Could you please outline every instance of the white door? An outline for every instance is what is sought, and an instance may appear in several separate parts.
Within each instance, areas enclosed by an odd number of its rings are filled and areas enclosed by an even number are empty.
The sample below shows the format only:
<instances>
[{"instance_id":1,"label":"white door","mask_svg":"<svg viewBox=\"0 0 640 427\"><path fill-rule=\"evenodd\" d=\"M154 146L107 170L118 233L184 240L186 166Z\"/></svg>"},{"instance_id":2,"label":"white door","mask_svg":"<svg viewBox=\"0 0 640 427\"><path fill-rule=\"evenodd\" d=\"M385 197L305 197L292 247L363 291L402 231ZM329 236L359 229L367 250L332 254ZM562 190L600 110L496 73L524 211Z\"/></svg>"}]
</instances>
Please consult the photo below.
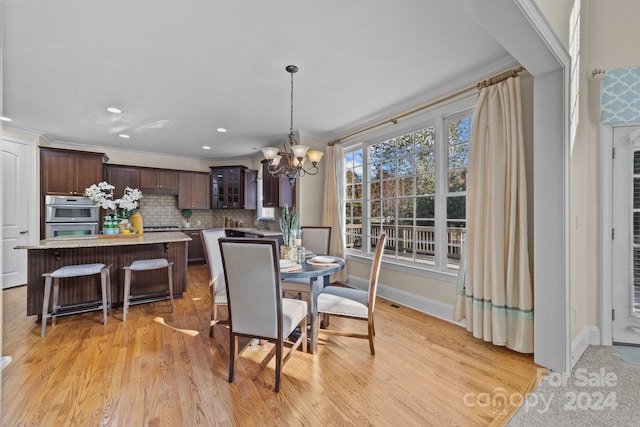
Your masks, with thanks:
<instances>
[{"instance_id":1,"label":"white door","mask_svg":"<svg viewBox=\"0 0 640 427\"><path fill-rule=\"evenodd\" d=\"M0 147L2 171L2 250L2 260L3 288L7 288L27 284L27 250L15 250L14 247L28 242L29 198L29 186L31 181L28 169L29 159L29 146L2 136L0 140Z\"/></svg>"},{"instance_id":2,"label":"white door","mask_svg":"<svg viewBox=\"0 0 640 427\"><path fill-rule=\"evenodd\" d=\"M619 343L640 344L640 126L621 126L613 129L613 145L615 152L613 163L613 238L612 247L613 271L612 275L613 323L613 341Z\"/></svg>"}]
</instances>

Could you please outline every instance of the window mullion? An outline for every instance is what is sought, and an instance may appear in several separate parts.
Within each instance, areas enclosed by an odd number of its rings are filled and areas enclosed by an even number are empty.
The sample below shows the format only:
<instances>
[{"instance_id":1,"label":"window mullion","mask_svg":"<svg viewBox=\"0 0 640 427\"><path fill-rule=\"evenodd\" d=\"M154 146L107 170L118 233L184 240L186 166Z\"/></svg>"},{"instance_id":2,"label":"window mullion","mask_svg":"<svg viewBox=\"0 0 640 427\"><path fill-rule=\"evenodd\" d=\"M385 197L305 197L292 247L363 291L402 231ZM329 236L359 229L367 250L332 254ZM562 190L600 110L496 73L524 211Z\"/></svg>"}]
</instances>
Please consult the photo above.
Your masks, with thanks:
<instances>
[{"instance_id":1,"label":"window mullion","mask_svg":"<svg viewBox=\"0 0 640 427\"><path fill-rule=\"evenodd\" d=\"M370 216L370 209L369 202L371 198L370 195L370 187L369 164L370 159L369 154L369 145L365 145L363 148L363 180L362 203L362 227L361 232L362 244L361 251L363 255L367 255L369 252L368 248L370 240L370 229L371 225Z\"/></svg>"},{"instance_id":2,"label":"window mullion","mask_svg":"<svg viewBox=\"0 0 640 427\"><path fill-rule=\"evenodd\" d=\"M435 225L435 242L436 240L435 261L436 269L442 271L446 265L446 213L448 172L447 145L447 139L445 121L443 117L436 122L436 194Z\"/></svg>"}]
</instances>

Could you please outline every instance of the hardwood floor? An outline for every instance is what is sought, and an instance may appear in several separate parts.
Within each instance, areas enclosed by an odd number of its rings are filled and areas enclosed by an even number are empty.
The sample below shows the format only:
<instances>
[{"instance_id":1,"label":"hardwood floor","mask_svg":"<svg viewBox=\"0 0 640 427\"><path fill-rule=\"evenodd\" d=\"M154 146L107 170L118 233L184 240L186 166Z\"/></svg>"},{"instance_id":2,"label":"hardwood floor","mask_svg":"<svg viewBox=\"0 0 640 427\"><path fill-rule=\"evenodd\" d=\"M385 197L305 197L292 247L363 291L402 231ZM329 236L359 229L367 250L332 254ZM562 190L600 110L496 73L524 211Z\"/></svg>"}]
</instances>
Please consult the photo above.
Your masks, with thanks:
<instances>
[{"instance_id":1,"label":"hardwood floor","mask_svg":"<svg viewBox=\"0 0 640 427\"><path fill-rule=\"evenodd\" d=\"M182 299L175 299L175 312L169 313L168 302L132 306L126 323L122 323L122 308L115 308L107 326L101 324L101 313L95 312L59 318L56 327L47 327L46 337L42 338L34 316L26 317L26 288L22 287L4 290L4 335L3 354L12 356L13 361L2 373L2 425L11 426L144 426L192 426L196 425L251 426L387 425L394 426L456 425L460 426L502 424L513 410L504 400L531 389L536 383L537 368L531 356L520 354L476 340L462 328L380 299L376 311L376 356L370 355L367 341L320 334L319 354L295 353L284 367L280 394L273 393L275 362L269 358L274 353L272 344L251 346L240 356L233 385L228 383L228 334L224 326L216 326L215 338L209 338L209 300L206 266L190 266L188 272L188 290ZM348 319L331 318L331 328L350 327ZM355 327L367 327L363 322L355 322Z\"/></svg>"}]
</instances>

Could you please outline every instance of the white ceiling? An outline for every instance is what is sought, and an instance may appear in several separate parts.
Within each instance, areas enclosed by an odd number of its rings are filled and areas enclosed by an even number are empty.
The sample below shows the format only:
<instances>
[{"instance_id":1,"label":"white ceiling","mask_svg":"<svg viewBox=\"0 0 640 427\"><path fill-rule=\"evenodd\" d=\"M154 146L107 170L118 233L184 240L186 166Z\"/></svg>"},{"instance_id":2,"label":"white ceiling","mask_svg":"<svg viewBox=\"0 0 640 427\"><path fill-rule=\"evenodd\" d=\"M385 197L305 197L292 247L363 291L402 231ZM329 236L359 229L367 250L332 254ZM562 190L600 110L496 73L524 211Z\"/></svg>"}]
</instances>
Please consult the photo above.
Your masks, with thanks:
<instances>
[{"instance_id":1,"label":"white ceiling","mask_svg":"<svg viewBox=\"0 0 640 427\"><path fill-rule=\"evenodd\" d=\"M55 1L3 1L3 114L12 118L15 127L42 132L60 142L213 160L251 156L261 147L283 143L290 126L290 77L284 66L295 63L300 69L294 76L294 127L307 136L330 140L367 123L416 104L456 83L513 59L453 0L296 0L190 1L166 0L63 0ZM105 111L106 106L117 106L125 112L118 116ZM132 135L128 141L117 136L118 132ZM227 134L215 132L218 127L228 128ZM202 145L212 145L212 150L204 151Z\"/></svg>"}]
</instances>

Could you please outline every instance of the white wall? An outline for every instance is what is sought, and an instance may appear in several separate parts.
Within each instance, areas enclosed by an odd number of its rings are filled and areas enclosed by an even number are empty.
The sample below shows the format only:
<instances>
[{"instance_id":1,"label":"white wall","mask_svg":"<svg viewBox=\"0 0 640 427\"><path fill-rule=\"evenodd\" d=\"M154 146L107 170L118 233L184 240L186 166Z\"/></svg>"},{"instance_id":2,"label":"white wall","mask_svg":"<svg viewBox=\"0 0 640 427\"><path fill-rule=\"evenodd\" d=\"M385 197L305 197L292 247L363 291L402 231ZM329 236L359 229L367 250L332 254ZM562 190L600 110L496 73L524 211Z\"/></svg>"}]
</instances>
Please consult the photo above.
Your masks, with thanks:
<instances>
[{"instance_id":1,"label":"white wall","mask_svg":"<svg viewBox=\"0 0 640 427\"><path fill-rule=\"evenodd\" d=\"M569 45L569 17L575 0L535 0L539 8L554 31L566 49Z\"/></svg>"},{"instance_id":2,"label":"white wall","mask_svg":"<svg viewBox=\"0 0 640 427\"><path fill-rule=\"evenodd\" d=\"M640 50L637 45L640 40L640 27L637 22L640 15L640 3L636 0L592 0L588 1L582 0L589 8L590 20L588 26L589 37L588 46L589 50L588 67L585 71L591 71L591 67L604 69L636 66L640 66Z\"/></svg>"},{"instance_id":3,"label":"white wall","mask_svg":"<svg viewBox=\"0 0 640 427\"><path fill-rule=\"evenodd\" d=\"M318 225L322 225L322 214L324 202L324 188L325 170L326 162L323 155L323 157L318 165L318 173L315 175L307 175L298 180L296 198L299 211L300 225L311 226ZM301 144L309 146L311 150L317 150L324 153L327 145L327 141L301 135Z\"/></svg>"}]
</instances>

